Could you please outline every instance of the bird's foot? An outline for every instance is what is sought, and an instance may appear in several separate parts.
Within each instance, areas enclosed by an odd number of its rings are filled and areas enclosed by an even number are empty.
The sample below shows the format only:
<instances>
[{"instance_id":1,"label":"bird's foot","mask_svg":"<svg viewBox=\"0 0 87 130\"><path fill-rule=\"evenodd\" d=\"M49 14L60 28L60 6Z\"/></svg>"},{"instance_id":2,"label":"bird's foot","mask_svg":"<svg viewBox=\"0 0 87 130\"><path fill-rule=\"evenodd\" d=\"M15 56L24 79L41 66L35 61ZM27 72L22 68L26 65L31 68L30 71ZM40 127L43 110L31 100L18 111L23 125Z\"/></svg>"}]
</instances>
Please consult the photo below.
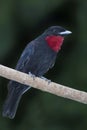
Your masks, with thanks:
<instances>
[{"instance_id":1,"label":"bird's foot","mask_svg":"<svg viewBox=\"0 0 87 130\"><path fill-rule=\"evenodd\" d=\"M30 72L28 73L34 80L36 76Z\"/></svg>"},{"instance_id":2,"label":"bird's foot","mask_svg":"<svg viewBox=\"0 0 87 130\"><path fill-rule=\"evenodd\" d=\"M48 84L52 83L50 82L52 81L42 76L40 76L40 78L46 81L47 83L48 81Z\"/></svg>"}]
</instances>

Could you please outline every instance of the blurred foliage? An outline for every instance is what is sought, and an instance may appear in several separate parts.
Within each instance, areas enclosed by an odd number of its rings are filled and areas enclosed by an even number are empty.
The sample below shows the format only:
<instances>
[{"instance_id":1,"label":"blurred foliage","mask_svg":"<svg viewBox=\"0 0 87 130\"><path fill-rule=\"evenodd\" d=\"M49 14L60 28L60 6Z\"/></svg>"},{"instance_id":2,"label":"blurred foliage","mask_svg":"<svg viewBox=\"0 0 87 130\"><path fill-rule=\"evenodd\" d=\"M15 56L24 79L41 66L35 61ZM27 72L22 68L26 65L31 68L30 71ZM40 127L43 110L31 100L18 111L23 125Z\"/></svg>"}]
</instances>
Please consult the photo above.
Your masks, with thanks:
<instances>
[{"instance_id":1,"label":"blurred foliage","mask_svg":"<svg viewBox=\"0 0 87 130\"><path fill-rule=\"evenodd\" d=\"M65 41L59 54L55 65L53 69L49 71L46 75L46 77L56 82L81 90L87 91L87 0L82 1L80 0L45 0L47 1L39 0L23 0L19 1L5 0L1 0L0 3L0 62L5 65L14 68L20 55L27 43L42 33L48 26L55 25L60 25L72 31L73 32L71 36L66 37ZM78 130L87 129L87 106L70 100L59 97L46 93L36 90L32 88L32 89L25 94L22 99L15 118L12 120L5 118L0 114L0 129L3 130L45 130ZM1 114L2 110L3 103L6 97L7 91L7 79L0 78L0 112Z\"/></svg>"}]
</instances>

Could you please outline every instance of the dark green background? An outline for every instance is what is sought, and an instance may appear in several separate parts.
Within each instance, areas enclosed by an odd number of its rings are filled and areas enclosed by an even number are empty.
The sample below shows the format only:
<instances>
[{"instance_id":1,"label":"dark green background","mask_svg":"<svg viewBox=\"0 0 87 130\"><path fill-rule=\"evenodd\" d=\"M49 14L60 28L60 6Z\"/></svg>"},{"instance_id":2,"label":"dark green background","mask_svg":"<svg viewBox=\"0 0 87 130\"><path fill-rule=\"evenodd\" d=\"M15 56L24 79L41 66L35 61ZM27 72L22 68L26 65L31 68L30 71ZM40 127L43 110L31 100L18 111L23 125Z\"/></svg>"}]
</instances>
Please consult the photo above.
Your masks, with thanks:
<instances>
[{"instance_id":1,"label":"dark green background","mask_svg":"<svg viewBox=\"0 0 87 130\"><path fill-rule=\"evenodd\" d=\"M42 0L1 0L0 3L0 64L2 64L14 68L19 57L22 51L29 41L35 38L39 35L48 27L52 25L60 25L73 32L72 35L66 37L62 49L59 54L55 65L53 69L49 71L45 76L55 82L66 85L70 87L75 88L81 90L87 91L87 0ZM33 89L33 88L24 95L21 101L15 118L12 120L2 117L2 108L7 92L7 86L8 80L0 77L0 130L83 130L87 130L87 105L86 105L70 100L55 96L51 94L43 92Z\"/></svg>"}]
</instances>

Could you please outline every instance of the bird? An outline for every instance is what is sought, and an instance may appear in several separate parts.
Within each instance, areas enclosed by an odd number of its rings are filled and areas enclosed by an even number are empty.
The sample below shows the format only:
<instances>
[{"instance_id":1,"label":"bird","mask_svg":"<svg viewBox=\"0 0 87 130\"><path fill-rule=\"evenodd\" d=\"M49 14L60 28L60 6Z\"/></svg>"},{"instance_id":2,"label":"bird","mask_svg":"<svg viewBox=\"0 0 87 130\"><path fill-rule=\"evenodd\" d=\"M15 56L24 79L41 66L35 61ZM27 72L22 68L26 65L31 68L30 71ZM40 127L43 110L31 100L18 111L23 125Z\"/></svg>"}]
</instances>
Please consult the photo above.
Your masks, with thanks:
<instances>
[{"instance_id":1,"label":"bird","mask_svg":"<svg viewBox=\"0 0 87 130\"><path fill-rule=\"evenodd\" d=\"M39 36L35 39L28 43L24 50L23 51L19 59L15 68L16 70L29 74L29 73L34 74L34 75L39 77L43 76L46 72L54 66L56 59L58 53L61 48L62 45L64 40L65 36L72 33L71 31L67 30L64 28L60 26L52 26L50 27L49 27ZM12 119L15 117L18 106L18 105L23 94L31 88L33 86L29 86L21 84L15 81L10 80L8 84L8 92L7 97L3 106L2 114L4 118L5 117Z\"/></svg>"}]
</instances>

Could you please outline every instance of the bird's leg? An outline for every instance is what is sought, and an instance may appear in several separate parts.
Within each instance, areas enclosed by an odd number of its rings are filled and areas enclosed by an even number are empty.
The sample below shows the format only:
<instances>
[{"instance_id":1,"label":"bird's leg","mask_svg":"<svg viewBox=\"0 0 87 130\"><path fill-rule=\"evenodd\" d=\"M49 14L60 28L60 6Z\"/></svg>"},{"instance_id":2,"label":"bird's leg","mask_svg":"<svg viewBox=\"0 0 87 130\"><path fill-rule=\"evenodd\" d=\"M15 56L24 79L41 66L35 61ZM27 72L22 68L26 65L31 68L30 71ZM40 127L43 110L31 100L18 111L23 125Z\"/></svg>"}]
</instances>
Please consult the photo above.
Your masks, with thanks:
<instances>
[{"instance_id":1,"label":"bird's leg","mask_svg":"<svg viewBox=\"0 0 87 130\"><path fill-rule=\"evenodd\" d=\"M28 73L34 80L36 76L30 72Z\"/></svg>"},{"instance_id":2,"label":"bird's leg","mask_svg":"<svg viewBox=\"0 0 87 130\"><path fill-rule=\"evenodd\" d=\"M50 82L52 81L42 76L40 76L40 78L46 81L47 83L48 81L48 84L52 83ZM28 73L34 80L36 76L30 72Z\"/></svg>"},{"instance_id":3,"label":"bird's leg","mask_svg":"<svg viewBox=\"0 0 87 130\"><path fill-rule=\"evenodd\" d=\"M49 85L51 82L52 81L42 76L40 76L40 78L48 82Z\"/></svg>"}]
</instances>

